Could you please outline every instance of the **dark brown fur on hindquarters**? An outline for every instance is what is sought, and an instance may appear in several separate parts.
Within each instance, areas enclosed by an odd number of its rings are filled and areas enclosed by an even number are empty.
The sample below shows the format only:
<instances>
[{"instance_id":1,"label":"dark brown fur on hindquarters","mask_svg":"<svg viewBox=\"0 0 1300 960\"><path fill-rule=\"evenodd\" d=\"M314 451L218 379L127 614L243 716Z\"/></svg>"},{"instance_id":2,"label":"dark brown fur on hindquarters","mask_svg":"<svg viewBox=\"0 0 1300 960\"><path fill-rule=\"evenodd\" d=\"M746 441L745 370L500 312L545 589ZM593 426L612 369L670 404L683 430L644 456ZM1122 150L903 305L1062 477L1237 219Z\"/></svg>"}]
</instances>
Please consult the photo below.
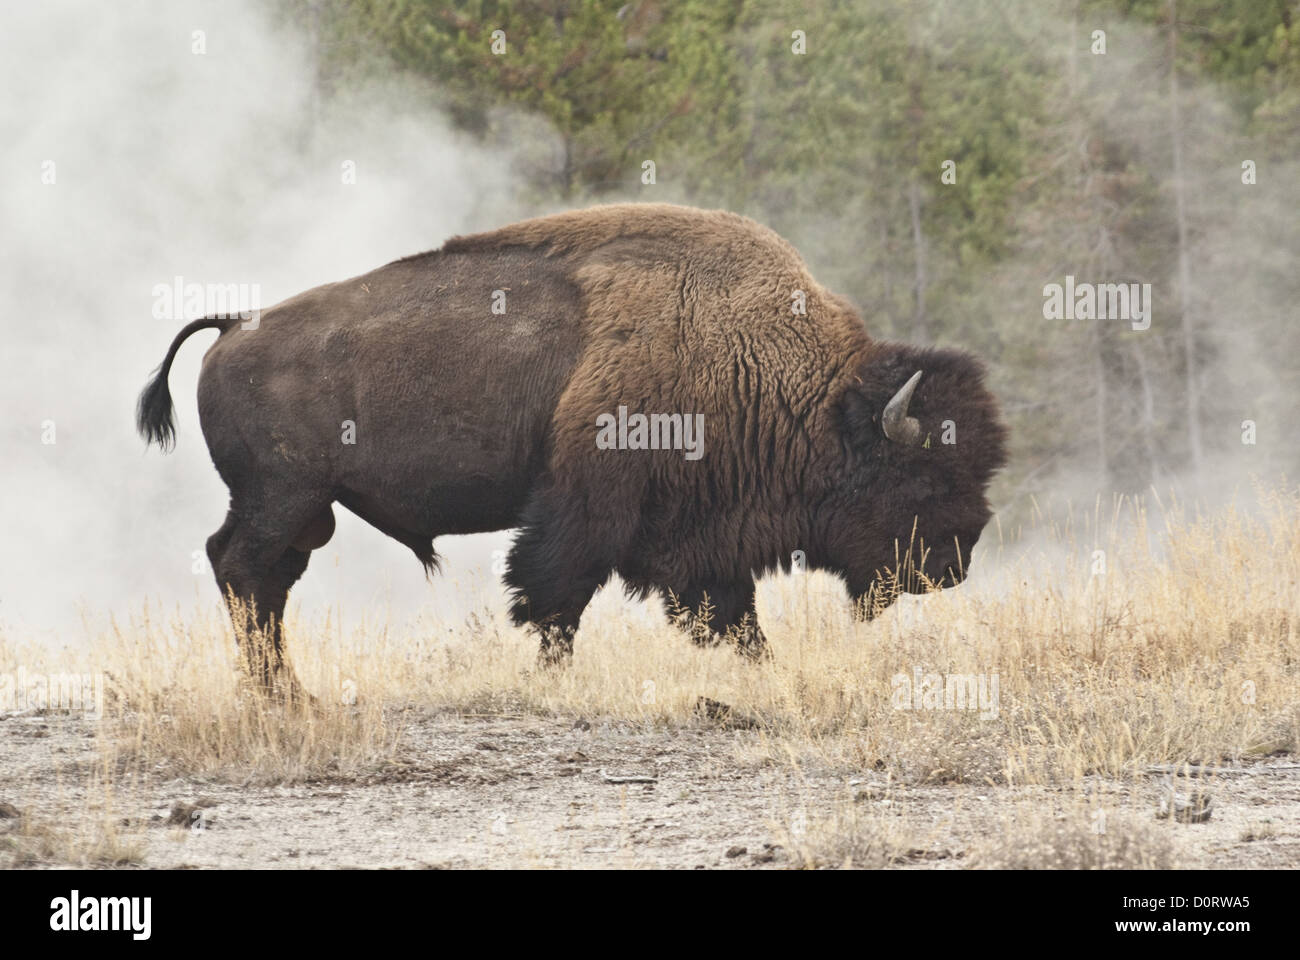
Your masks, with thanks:
<instances>
[{"instance_id":1,"label":"dark brown fur on hindquarters","mask_svg":"<svg viewBox=\"0 0 1300 960\"><path fill-rule=\"evenodd\" d=\"M230 515L209 545L219 588L256 603L263 626L280 623L288 590L332 531L334 502L406 545L431 572L436 536L518 528L507 571L514 620L535 627L549 659L564 660L591 594L616 571L637 598L672 588L751 596L753 577L788 566L791 552L803 552L806 567L840 575L855 598L895 574L908 592L961 581L990 512L985 490L1005 458L1005 432L979 362L965 353L874 340L852 305L816 282L795 250L773 231L736 214L659 204L615 204L535 219L464 238L345 281L315 288L262 312L257 324L209 317L184 326L140 397L137 425L147 439L168 446L175 437L167 372L184 338L209 327L221 333L204 358L198 389L200 419L212 459L231 494ZM599 449L596 421L623 406L634 413L702 417L703 445L689 459L684 449ZM287 672L278 625L250 668L256 674ZM753 606L748 600L713 626L735 627ZM741 649L761 649L756 625Z\"/></svg>"}]
</instances>

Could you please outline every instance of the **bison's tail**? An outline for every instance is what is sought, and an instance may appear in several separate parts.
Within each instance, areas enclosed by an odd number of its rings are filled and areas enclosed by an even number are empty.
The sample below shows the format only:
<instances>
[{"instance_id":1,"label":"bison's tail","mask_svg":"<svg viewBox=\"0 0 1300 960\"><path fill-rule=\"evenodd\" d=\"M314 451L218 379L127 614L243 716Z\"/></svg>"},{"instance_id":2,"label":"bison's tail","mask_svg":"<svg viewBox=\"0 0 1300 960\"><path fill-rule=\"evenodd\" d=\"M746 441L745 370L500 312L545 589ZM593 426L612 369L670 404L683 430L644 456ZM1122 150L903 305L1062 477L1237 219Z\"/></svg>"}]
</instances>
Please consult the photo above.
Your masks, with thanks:
<instances>
[{"instance_id":1,"label":"bison's tail","mask_svg":"<svg viewBox=\"0 0 1300 960\"><path fill-rule=\"evenodd\" d=\"M171 365L180 346L190 335L202 329L217 328L225 332L237 319L203 318L190 323L180 330L172 342L164 359L139 396L136 416L137 428L148 444L155 442L165 451L172 447L175 441L175 428L173 414L173 403L168 384L168 377Z\"/></svg>"}]
</instances>

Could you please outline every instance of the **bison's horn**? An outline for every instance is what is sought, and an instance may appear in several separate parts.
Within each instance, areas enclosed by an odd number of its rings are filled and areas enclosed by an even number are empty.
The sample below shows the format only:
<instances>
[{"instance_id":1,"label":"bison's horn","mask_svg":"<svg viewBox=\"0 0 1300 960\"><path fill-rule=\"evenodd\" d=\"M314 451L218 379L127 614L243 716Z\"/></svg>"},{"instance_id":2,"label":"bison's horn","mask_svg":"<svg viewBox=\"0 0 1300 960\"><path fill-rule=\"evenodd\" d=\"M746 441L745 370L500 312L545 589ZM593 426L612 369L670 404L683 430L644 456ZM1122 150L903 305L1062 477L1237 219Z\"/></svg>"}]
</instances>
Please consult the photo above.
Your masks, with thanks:
<instances>
[{"instance_id":1,"label":"bison's horn","mask_svg":"<svg viewBox=\"0 0 1300 960\"><path fill-rule=\"evenodd\" d=\"M906 445L916 444L920 441L921 427L918 419L908 415L908 408L913 394L923 372L918 370L898 391L886 405L882 416L882 427L886 437L892 441Z\"/></svg>"}]
</instances>

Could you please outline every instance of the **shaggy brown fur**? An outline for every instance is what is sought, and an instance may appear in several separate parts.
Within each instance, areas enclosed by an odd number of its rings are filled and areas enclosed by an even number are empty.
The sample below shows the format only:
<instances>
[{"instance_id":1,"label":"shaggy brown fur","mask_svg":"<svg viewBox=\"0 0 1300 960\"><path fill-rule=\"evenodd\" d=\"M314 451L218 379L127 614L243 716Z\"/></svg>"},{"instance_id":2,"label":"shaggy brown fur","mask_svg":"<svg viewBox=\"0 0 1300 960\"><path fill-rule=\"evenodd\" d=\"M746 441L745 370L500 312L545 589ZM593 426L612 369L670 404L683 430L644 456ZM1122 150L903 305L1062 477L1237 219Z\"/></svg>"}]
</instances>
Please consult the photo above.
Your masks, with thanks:
<instances>
[{"instance_id":1,"label":"shaggy brown fur","mask_svg":"<svg viewBox=\"0 0 1300 960\"><path fill-rule=\"evenodd\" d=\"M339 502L434 563L431 541L437 535L519 527L506 572L516 621L536 624L548 656L567 654L583 608L599 585L617 571L635 593L664 592L692 610L709 597L715 634L738 626L749 650L762 648L753 610L753 578L803 551L809 565L841 574L856 597L894 574L918 590L917 572L941 583L959 581L988 514L985 486L1003 460L1003 429L977 363L965 354L874 342L848 302L817 285L795 250L775 233L739 215L658 204L618 204L540 218L464 238L342 283L317 288L265 312L257 332L230 322L205 358L199 410L214 460L232 492L231 516L209 545L219 582L280 616L288 588L332 530L331 502ZM682 450L599 449L597 419L623 407L631 414L703 415L703 456L689 460ZM926 445L905 446L884 437L879 420L887 401L916 370L924 371L909 410L920 422ZM166 442L172 434L166 372L180 341L202 323L185 328L141 400L140 427L147 437ZM339 442L343 420L356 423L356 443ZM508 297L504 316L489 310L497 289ZM792 310L798 291L806 300L804 313Z\"/></svg>"}]
</instances>

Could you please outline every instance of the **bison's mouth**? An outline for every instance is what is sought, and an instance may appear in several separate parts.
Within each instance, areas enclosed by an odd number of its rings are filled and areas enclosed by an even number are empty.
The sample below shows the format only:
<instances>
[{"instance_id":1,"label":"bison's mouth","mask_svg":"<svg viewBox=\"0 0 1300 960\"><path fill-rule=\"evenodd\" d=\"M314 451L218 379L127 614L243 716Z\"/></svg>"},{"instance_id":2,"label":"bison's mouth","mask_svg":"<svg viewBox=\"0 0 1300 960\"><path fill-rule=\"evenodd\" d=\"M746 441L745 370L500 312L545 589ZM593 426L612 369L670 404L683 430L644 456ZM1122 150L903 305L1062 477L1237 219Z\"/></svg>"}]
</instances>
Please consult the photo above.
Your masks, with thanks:
<instances>
[{"instance_id":1,"label":"bison's mouth","mask_svg":"<svg viewBox=\"0 0 1300 960\"><path fill-rule=\"evenodd\" d=\"M924 576L916 576L908 586L908 593L921 594L934 589L944 589L956 586L965 579L967 568L965 564L959 562L954 554L951 558L945 558L932 561L928 558L924 570Z\"/></svg>"},{"instance_id":2,"label":"bison's mouth","mask_svg":"<svg viewBox=\"0 0 1300 960\"><path fill-rule=\"evenodd\" d=\"M926 554L924 564L925 577L934 587L943 588L952 587L961 583L969 573L973 548L978 538L978 534L967 537L953 537L946 545L938 547Z\"/></svg>"},{"instance_id":3,"label":"bison's mouth","mask_svg":"<svg viewBox=\"0 0 1300 960\"><path fill-rule=\"evenodd\" d=\"M956 586L963 582L969 572L972 550L976 536L965 540L953 538L944 545L924 548L921 557L905 560L898 571L897 582L902 591L911 594L923 594L935 589L943 589Z\"/></svg>"}]
</instances>

